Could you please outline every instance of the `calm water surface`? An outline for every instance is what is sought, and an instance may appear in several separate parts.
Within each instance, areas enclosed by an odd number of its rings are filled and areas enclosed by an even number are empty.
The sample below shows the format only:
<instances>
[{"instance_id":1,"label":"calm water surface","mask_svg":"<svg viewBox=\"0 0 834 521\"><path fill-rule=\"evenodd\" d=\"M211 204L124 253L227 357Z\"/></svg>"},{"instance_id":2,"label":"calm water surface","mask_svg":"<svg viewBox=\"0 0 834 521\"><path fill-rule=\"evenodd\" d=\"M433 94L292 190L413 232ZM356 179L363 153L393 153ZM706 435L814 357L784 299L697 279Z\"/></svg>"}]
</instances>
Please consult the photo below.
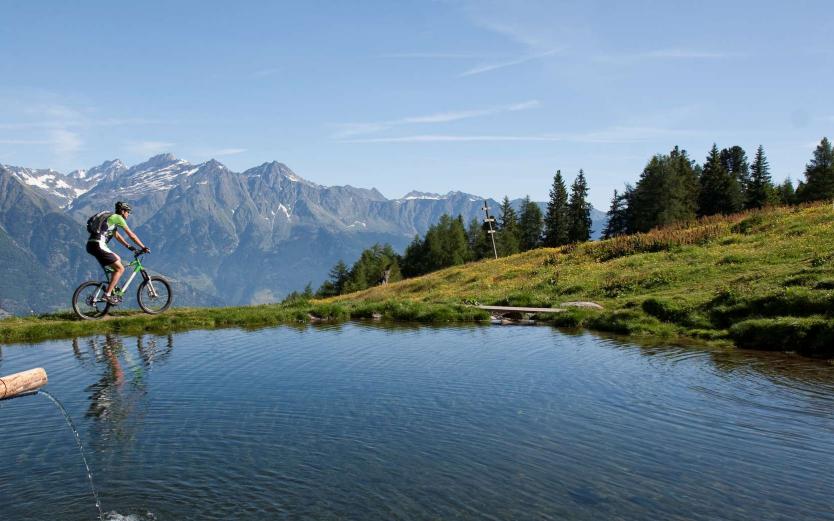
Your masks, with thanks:
<instances>
[{"instance_id":1,"label":"calm water surface","mask_svg":"<svg viewBox=\"0 0 834 521\"><path fill-rule=\"evenodd\" d=\"M138 337L103 336L0 347L0 375L43 365L50 376L47 390L63 402L76 424L86 448L104 510L111 519L159 520L340 519L364 520L505 519L703 519L834 519L834 365L785 355L664 347L641 347L589 334L569 335L546 327L390 328L351 324L344 326L205 331ZM0 402L0 520L91 520L98 517L72 433L51 402L39 395Z\"/></svg>"}]
</instances>

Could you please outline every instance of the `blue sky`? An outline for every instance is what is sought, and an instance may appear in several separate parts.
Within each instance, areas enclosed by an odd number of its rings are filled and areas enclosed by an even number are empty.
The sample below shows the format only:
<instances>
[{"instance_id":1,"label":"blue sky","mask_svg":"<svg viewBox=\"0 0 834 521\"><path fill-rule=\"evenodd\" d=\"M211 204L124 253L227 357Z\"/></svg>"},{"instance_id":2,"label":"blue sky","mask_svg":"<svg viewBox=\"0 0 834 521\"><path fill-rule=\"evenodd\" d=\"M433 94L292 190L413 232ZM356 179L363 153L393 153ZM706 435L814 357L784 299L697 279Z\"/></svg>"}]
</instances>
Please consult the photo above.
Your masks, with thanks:
<instances>
[{"instance_id":1,"label":"blue sky","mask_svg":"<svg viewBox=\"0 0 834 521\"><path fill-rule=\"evenodd\" d=\"M301 176L321 184L375 187L388 197L398 197L413 189L437 192L457 190L499 198L505 195L545 200L556 168L570 181L581 167L589 179L593 204L606 210L613 190L636 180L650 156L680 145L701 163L711 145L742 145L751 157L759 144L764 145L775 180L800 177L816 143L825 135L834 139L834 10L824 1L770 2L523 2L479 1L245 2L234 8L230 2L40 2L0 0L0 163L71 171L118 157L130 165L165 151L197 163L214 157L237 171L274 159L286 163Z\"/></svg>"}]
</instances>

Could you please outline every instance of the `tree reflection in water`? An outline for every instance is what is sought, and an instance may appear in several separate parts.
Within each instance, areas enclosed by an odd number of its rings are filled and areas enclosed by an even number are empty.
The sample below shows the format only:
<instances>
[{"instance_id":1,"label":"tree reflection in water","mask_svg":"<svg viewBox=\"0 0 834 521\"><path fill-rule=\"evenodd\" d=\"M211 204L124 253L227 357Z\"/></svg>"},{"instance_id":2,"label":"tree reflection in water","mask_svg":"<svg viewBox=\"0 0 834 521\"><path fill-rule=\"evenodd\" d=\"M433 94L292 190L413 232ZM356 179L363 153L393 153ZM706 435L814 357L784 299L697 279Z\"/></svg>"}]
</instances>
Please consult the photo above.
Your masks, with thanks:
<instances>
[{"instance_id":1,"label":"tree reflection in water","mask_svg":"<svg viewBox=\"0 0 834 521\"><path fill-rule=\"evenodd\" d=\"M104 372L99 380L85 389L89 394L90 404L85 415L96 420L95 429L100 431L100 439L116 438L122 440L133 438L135 426L140 425L147 406L146 401L148 380L148 376L154 367L166 361L173 349L173 337L140 336L136 337L136 350L128 348L131 339L109 334L102 337L95 337L83 340L73 339L73 351L81 365L95 370L104 365Z\"/></svg>"}]
</instances>

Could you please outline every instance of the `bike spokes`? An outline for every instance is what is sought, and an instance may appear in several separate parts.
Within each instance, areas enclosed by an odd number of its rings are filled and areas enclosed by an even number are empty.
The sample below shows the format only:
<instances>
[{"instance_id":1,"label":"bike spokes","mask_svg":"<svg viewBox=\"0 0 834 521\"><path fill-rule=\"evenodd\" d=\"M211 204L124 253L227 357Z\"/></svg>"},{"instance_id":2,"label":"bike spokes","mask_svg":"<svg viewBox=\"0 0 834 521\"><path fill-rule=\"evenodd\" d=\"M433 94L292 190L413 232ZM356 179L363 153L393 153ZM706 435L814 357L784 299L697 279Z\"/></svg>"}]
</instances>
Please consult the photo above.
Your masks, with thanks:
<instances>
[{"instance_id":1,"label":"bike spokes","mask_svg":"<svg viewBox=\"0 0 834 521\"><path fill-rule=\"evenodd\" d=\"M98 318L105 315L109 308L109 303L104 299L105 289L105 283L89 281L81 285L76 291L73 297L73 308L77 315L82 318Z\"/></svg>"}]
</instances>

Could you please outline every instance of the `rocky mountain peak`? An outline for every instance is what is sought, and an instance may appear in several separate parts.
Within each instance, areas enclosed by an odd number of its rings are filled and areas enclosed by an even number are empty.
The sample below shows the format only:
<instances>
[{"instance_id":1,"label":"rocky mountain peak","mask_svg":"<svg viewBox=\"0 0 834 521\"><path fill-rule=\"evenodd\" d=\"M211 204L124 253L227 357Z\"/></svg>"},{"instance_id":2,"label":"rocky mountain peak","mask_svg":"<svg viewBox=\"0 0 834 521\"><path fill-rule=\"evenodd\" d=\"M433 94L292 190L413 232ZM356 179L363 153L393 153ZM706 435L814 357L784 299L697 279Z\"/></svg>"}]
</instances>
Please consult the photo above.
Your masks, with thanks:
<instances>
[{"instance_id":1,"label":"rocky mountain peak","mask_svg":"<svg viewBox=\"0 0 834 521\"><path fill-rule=\"evenodd\" d=\"M164 154L159 154L150 158L146 163L149 164L163 164L177 161L177 158L171 153L162 153Z\"/></svg>"},{"instance_id":2,"label":"rocky mountain peak","mask_svg":"<svg viewBox=\"0 0 834 521\"><path fill-rule=\"evenodd\" d=\"M202 164L201 168L214 169L229 170L225 165L213 158Z\"/></svg>"}]
</instances>

